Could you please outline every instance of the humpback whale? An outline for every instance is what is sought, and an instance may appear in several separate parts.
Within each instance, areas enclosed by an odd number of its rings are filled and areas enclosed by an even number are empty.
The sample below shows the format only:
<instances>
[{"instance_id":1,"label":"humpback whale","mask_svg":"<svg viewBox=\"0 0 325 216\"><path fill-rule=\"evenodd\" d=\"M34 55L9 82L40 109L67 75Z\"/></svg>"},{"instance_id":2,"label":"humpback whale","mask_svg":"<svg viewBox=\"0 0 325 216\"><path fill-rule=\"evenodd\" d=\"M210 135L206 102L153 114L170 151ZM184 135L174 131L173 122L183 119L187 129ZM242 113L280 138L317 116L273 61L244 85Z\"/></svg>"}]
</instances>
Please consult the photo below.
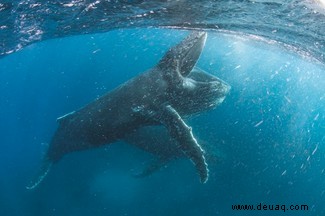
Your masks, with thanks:
<instances>
[{"instance_id":1,"label":"humpback whale","mask_svg":"<svg viewBox=\"0 0 325 216\"><path fill-rule=\"evenodd\" d=\"M192 115L215 107L222 101L229 90L229 86L217 79L207 80L208 74L192 71L203 49L207 36L205 32L194 31L178 44L168 50L156 66L129 80L80 109L57 119L58 127L53 136L38 175L26 188L33 189L44 179L53 164L57 163L62 157L69 153L98 147L124 139L129 134L134 133L138 129L146 126L161 125L165 127L170 137L177 143L177 147L192 161L199 175L201 182L205 183L208 179L208 168L203 150L192 133L192 129L185 122L182 117Z\"/></svg>"}]
</instances>

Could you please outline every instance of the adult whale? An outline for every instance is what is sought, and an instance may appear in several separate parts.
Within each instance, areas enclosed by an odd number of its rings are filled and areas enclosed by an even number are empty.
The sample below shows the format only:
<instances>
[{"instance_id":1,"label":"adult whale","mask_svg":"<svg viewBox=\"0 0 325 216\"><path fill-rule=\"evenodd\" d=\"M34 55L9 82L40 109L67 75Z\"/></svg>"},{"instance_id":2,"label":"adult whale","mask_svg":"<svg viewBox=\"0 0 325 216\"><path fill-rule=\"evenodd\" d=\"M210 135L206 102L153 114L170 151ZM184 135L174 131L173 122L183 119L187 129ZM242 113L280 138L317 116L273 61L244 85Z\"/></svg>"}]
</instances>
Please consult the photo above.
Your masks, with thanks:
<instances>
[{"instance_id":1,"label":"adult whale","mask_svg":"<svg viewBox=\"0 0 325 216\"><path fill-rule=\"evenodd\" d=\"M156 66L151 69L128 81L82 108L74 112L68 114L58 119L59 125L52 139L42 165L40 171L35 180L28 185L26 189L33 189L42 181L49 171L53 163L57 162L65 155L71 152L97 147L120 140L140 127L151 125L164 125L172 138L176 140L178 146L184 153L194 164L199 174L201 182L206 182L208 178L208 169L203 150L193 135L191 128L185 123L181 116L196 113L215 105L220 98L224 98L229 89L225 83L221 82L200 82L200 76L197 76L198 80L187 78L195 65L201 53L205 43L207 35L205 32L193 32L182 41L174 47L170 48ZM209 100L198 103L194 102L205 94L206 96L202 98Z\"/></svg>"}]
</instances>

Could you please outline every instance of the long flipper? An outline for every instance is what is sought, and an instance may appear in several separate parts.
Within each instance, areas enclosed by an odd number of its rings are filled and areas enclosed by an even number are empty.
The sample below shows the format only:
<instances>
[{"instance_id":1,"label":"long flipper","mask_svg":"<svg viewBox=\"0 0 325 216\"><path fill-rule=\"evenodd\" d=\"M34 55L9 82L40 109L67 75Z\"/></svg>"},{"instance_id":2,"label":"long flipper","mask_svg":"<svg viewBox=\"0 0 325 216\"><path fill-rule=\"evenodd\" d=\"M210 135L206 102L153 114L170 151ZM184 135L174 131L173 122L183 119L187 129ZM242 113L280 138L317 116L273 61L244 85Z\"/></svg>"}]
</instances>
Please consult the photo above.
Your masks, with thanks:
<instances>
[{"instance_id":1,"label":"long flipper","mask_svg":"<svg viewBox=\"0 0 325 216\"><path fill-rule=\"evenodd\" d=\"M199 174L201 182L204 183L208 180L208 167L205 158L203 150L193 135L191 127L188 126L174 108L169 105L163 107L157 112L153 112L149 111L152 117L154 118L162 124L167 128L172 138L176 140L180 148L184 153L194 164Z\"/></svg>"},{"instance_id":2,"label":"long flipper","mask_svg":"<svg viewBox=\"0 0 325 216\"><path fill-rule=\"evenodd\" d=\"M26 190L27 189L31 190L37 187L43 180L46 177L50 170L53 163L53 162L46 158L45 158L38 173L34 178L34 179L30 181L30 183L26 186Z\"/></svg>"}]
</instances>

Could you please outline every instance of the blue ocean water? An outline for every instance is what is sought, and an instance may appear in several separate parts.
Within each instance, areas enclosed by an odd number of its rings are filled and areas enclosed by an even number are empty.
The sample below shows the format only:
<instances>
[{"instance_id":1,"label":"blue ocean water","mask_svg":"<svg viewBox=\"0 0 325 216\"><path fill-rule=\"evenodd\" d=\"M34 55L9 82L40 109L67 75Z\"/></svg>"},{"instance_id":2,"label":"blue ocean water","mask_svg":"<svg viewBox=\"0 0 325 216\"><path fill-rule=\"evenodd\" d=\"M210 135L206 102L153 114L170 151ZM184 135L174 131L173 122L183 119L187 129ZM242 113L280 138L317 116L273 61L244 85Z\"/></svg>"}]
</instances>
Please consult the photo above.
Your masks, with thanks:
<instances>
[{"instance_id":1,"label":"blue ocean water","mask_svg":"<svg viewBox=\"0 0 325 216\"><path fill-rule=\"evenodd\" d=\"M190 160L177 160L147 178L133 178L132 174L144 168L152 159L151 155L124 143L118 143L92 150L70 154L56 164L42 184L36 190L28 191L25 186L36 171L47 148L49 141L57 126L56 118L77 109L132 77L154 66L168 48L174 45L187 35L187 31L160 29L129 29L112 31L108 33L69 37L44 41L29 46L0 60L0 111L1 156L0 161L0 210L3 215L177 215L325 215L325 185L325 149L324 145L325 85L324 66L308 60L275 44L265 43L234 35L209 32L207 43L197 66L229 82L232 87L231 93L217 109L187 120L199 141L205 144L210 151L219 156L220 160L209 160L210 178L206 184L201 184ZM231 205L238 204L305 204L309 206L309 211L233 211Z\"/></svg>"}]
</instances>

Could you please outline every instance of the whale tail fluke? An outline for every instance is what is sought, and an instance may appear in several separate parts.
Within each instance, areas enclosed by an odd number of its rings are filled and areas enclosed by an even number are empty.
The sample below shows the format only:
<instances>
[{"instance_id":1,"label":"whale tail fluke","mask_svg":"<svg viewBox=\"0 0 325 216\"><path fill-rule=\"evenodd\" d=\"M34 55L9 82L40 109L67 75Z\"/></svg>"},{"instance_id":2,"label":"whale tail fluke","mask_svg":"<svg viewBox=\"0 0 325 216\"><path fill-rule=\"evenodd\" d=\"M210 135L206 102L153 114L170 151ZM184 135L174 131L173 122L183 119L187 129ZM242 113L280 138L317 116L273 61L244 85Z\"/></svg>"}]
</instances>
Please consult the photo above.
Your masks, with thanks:
<instances>
[{"instance_id":1,"label":"whale tail fluke","mask_svg":"<svg viewBox=\"0 0 325 216\"><path fill-rule=\"evenodd\" d=\"M30 190L34 189L42 182L49 172L53 164L53 161L52 161L47 158L46 157L43 161L39 171L38 172L35 176L26 187L26 189Z\"/></svg>"}]
</instances>

